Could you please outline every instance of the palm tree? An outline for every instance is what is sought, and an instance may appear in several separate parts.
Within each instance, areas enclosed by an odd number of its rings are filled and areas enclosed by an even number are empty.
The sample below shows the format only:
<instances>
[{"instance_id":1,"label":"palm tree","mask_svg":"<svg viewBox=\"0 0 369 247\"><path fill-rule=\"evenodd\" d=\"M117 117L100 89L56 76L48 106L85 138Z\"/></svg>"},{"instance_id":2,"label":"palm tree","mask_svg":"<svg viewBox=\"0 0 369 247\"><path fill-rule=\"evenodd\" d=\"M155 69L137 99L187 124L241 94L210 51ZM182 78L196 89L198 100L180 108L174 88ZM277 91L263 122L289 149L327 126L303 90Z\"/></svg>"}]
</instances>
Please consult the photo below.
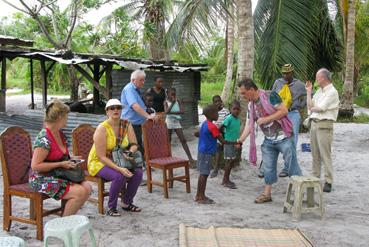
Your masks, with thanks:
<instances>
[{"instance_id":1,"label":"palm tree","mask_svg":"<svg viewBox=\"0 0 369 247\"><path fill-rule=\"evenodd\" d=\"M293 64L295 68L295 76L303 80L312 78L318 68L325 67L334 71L339 69L342 58L341 45L337 38L332 22L330 19L326 0L264 0L259 1L254 14L255 30L256 54L256 69L261 81L266 88L270 88L275 79L279 77L281 65L288 63Z\"/></svg>"},{"instance_id":2,"label":"palm tree","mask_svg":"<svg viewBox=\"0 0 369 247\"><path fill-rule=\"evenodd\" d=\"M353 88L354 71L355 61L355 0L349 0L348 3L347 27L346 32L346 59L345 74L345 78L342 95L340 109L340 115L352 117L354 112L353 107L353 97L354 99Z\"/></svg>"}]
</instances>

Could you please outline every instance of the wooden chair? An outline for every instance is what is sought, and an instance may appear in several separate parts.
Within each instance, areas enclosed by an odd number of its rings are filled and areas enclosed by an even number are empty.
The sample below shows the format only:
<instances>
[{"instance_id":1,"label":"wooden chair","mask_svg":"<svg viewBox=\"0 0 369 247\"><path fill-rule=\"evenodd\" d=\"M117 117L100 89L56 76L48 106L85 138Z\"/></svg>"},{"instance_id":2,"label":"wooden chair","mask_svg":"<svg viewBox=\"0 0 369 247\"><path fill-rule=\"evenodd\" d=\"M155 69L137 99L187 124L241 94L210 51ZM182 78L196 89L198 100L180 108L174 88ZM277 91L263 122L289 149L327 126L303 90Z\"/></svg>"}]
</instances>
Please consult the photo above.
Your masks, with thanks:
<instances>
[{"instance_id":1,"label":"wooden chair","mask_svg":"<svg viewBox=\"0 0 369 247\"><path fill-rule=\"evenodd\" d=\"M47 195L33 191L29 186L28 182L31 163L32 149L30 136L26 131L19 127L9 127L0 134L0 153L2 168L4 187L4 206L3 229L6 231L10 231L12 221L18 221L23 223L36 225L37 229L37 234L36 238L39 240L43 240L43 217L51 214L62 213L65 202L63 199L60 207L50 210L43 210L43 201L50 198ZM30 199L30 217L28 218L13 216L12 211L12 196L22 197Z\"/></svg>"},{"instance_id":2,"label":"wooden chair","mask_svg":"<svg viewBox=\"0 0 369 247\"><path fill-rule=\"evenodd\" d=\"M168 132L165 122L161 120L157 121L159 122L148 121L142 126L144 142L145 154L145 158L147 166L147 180L148 192L152 194L152 185L156 185L160 186L164 188L164 192L165 198L168 198L168 182L171 189L175 180L182 182L186 184L186 192L190 194L190 185L189 164L189 160L177 157L172 157L171 148ZM162 182L152 180L152 168L156 168L162 170L163 177ZM173 169L182 167L185 169L185 175L173 177Z\"/></svg>"},{"instance_id":3,"label":"wooden chair","mask_svg":"<svg viewBox=\"0 0 369 247\"><path fill-rule=\"evenodd\" d=\"M105 190L105 183L108 182L99 177L95 176L90 176L87 169L87 161L89 153L93 145L93 135L95 131L95 128L88 124L81 124L72 130L72 142L73 154L78 156L82 156L85 161L82 165L83 169L85 170L86 180L97 184L98 190L98 198L89 198L89 202L90 201L98 204L98 211L100 214L104 214L104 197L108 196L109 192Z\"/></svg>"}]
</instances>

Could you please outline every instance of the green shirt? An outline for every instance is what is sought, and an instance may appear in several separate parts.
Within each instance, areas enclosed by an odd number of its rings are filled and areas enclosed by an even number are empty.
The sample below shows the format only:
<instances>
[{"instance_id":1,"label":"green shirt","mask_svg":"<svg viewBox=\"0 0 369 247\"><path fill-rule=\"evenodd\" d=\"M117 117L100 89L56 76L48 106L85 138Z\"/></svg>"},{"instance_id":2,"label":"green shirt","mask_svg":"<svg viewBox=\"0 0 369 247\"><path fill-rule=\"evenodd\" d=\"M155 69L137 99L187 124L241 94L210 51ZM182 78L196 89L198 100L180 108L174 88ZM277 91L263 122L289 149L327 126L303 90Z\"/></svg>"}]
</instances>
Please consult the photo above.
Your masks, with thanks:
<instances>
[{"instance_id":1,"label":"green shirt","mask_svg":"<svg viewBox=\"0 0 369 247\"><path fill-rule=\"evenodd\" d=\"M223 121L223 125L225 129L224 135L224 139L227 141L235 141L239 138L241 122L240 119L235 117L231 114L226 117L227 118Z\"/></svg>"}]
</instances>

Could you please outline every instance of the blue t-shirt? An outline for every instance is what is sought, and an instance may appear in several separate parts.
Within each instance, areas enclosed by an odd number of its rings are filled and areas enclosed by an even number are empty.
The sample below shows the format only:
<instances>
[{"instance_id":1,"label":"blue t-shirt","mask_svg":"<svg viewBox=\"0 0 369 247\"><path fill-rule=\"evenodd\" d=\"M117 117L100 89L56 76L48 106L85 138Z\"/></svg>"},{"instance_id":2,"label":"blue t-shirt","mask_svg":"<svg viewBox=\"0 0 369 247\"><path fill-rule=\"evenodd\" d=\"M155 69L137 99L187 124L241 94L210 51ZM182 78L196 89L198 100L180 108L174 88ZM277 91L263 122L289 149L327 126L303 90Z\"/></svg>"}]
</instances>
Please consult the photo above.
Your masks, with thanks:
<instances>
[{"instance_id":1,"label":"blue t-shirt","mask_svg":"<svg viewBox=\"0 0 369 247\"><path fill-rule=\"evenodd\" d=\"M220 131L219 130L215 124L207 120L201 124L201 127L199 133L199 137L198 150L200 153L207 154L211 154L211 155L216 153L217 145L217 139L220 135Z\"/></svg>"},{"instance_id":2,"label":"blue t-shirt","mask_svg":"<svg viewBox=\"0 0 369 247\"><path fill-rule=\"evenodd\" d=\"M128 120L131 124L136 125L140 125L144 123L146 119L138 113L132 108L132 105L136 103L139 104L146 112L146 107L139 90L132 82L129 82L123 89L121 93L121 103L123 104L123 108L121 116L121 120L122 119Z\"/></svg>"}]
</instances>

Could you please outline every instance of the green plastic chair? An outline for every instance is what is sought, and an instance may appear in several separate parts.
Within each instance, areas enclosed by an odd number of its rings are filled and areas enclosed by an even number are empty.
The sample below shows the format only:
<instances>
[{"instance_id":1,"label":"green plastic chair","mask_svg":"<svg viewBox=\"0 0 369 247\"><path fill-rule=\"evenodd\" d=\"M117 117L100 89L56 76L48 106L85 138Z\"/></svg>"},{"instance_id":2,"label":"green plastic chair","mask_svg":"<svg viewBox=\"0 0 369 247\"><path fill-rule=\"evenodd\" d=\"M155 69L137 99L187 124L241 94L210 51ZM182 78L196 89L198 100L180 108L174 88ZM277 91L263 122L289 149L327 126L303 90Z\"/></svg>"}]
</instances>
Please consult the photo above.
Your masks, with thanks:
<instances>
[{"instance_id":1,"label":"green plastic chair","mask_svg":"<svg viewBox=\"0 0 369 247\"><path fill-rule=\"evenodd\" d=\"M12 236L8 236L6 237L0 237L0 247L25 247L26 245L25 241L22 239L18 237Z\"/></svg>"},{"instance_id":2,"label":"green plastic chair","mask_svg":"<svg viewBox=\"0 0 369 247\"><path fill-rule=\"evenodd\" d=\"M69 216L58 218L51 220L45 224L44 233L44 247L48 247L48 241L49 237L55 237L63 240L66 247L78 247L81 235L85 232L88 231L93 247L96 247L96 241L93 232L92 226L87 217L80 215L72 215Z\"/></svg>"}]
</instances>

